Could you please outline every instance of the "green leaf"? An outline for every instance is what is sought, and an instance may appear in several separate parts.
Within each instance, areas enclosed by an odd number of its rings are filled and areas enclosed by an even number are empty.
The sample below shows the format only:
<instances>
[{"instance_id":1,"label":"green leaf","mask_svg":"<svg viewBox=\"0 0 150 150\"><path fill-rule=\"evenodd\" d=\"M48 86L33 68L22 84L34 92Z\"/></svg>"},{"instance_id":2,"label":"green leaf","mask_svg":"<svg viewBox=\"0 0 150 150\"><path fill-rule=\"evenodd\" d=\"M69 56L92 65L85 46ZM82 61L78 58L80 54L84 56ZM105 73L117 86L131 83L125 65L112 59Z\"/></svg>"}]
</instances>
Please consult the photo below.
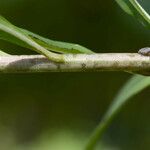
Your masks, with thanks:
<instances>
[{"instance_id":1,"label":"green leaf","mask_svg":"<svg viewBox=\"0 0 150 150\"><path fill-rule=\"evenodd\" d=\"M77 44L69 43L65 42L61 42L48 39L24 29L19 28L15 26L12 26L16 28L14 29L23 33L22 34L26 35L26 36L30 37L30 40L34 41L46 49L52 51L60 53L86 53L90 54L93 53L92 51L84 47ZM0 39L2 39L4 40L23 47L28 48L32 50L36 50L36 48L34 46L30 45L19 38L14 36L9 33L1 31L0 32ZM0 17L1 23L4 23L6 25L10 24L7 20L2 17Z\"/></svg>"},{"instance_id":2,"label":"green leaf","mask_svg":"<svg viewBox=\"0 0 150 150\"><path fill-rule=\"evenodd\" d=\"M147 87L150 86L150 77L140 76L141 75L136 75L132 77L124 86L117 95L113 101L113 102L110 107L106 114L105 118L109 118L116 114L129 99L140 92L141 91Z\"/></svg>"},{"instance_id":3,"label":"green leaf","mask_svg":"<svg viewBox=\"0 0 150 150\"><path fill-rule=\"evenodd\" d=\"M2 39L5 35L5 37L8 41L12 41L11 40L13 37L13 41L19 44L20 43L26 44L28 46L33 48L34 50L35 51L39 53L44 55L51 60L59 62L63 62L63 57L61 55L53 53L49 51L37 43L24 32L9 22L4 18L1 15L0 18L0 25L1 37Z\"/></svg>"},{"instance_id":4,"label":"green leaf","mask_svg":"<svg viewBox=\"0 0 150 150\"><path fill-rule=\"evenodd\" d=\"M82 46L78 44L64 42L51 40L47 38L45 38L37 34L36 34L24 29L20 29L25 33L29 35L27 36L29 36L38 43L47 49L55 52L64 53L75 53L73 54L81 53L85 53L90 54L95 53L85 47Z\"/></svg>"},{"instance_id":5,"label":"green leaf","mask_svg":"<svg viewBox=\"0 0 150 150\"><path fill-rule=\"evenodd\" d=\"M144 25L150 28L150 17L149 15L140 4L137 0L116 0L116 1L124 11L133 16L137 19Z\"/></svg>"},{"instance_id":6,"label":"green leaf","mask_svg":"<svg viewBox=\"0 0 150 150\"><path fill-rule=\"evenodd\" d=\"M104 116L102 120L98 126L93 133L91 137L87 146L86 150L93 150L95 146L98 141L102 136L104 132L110 124L114 118L120 111L122 108L131 98L132 97L137 94L144 89L149 86L150 86L150 77L146 77L138 75L136 75L132 77L123 87L114 99L108 110Z\"/></svg>"},{"instance_id":7,"label":"green leaf","mask_svg":"<svg viewBox=\"0 0 150 150\"><path fill-rule=\"evenodd\" d=\"M1 49L0 52L0 56L9 56L11 55L7 53L2 51Z\"/></svg>"},{"instance_id":8,"label":"green leaf","mask_svg":"<svg viewBox=\"0 0 150 150\"><path fill-rule=\"evenodd\" d=\"M133 14L129 0L125 1L127 0L116 0L116 1L125 12L131 15L133 15Z\"/></svg>"}]
</instances>

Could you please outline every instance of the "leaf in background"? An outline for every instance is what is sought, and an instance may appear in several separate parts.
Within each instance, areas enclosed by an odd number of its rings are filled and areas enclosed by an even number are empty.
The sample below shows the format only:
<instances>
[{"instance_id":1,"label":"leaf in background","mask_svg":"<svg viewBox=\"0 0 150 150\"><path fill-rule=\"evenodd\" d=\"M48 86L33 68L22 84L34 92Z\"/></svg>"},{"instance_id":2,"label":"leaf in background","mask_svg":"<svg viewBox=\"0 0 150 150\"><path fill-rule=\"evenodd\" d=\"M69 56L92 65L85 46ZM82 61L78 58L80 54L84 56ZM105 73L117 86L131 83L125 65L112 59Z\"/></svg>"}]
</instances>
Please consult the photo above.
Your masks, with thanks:
<instances>
[{"instance_id":1,"label":"leaf in background","mask_svg":"<svg viewBox=\"0 0 150 150\"><path fill-rule=\"evenodd\" d=\"M149 15L143 8L139 3L137 0L116 0L116 1L124 11L133 16L137 19L144 25L150 28L150 17Z\"/></svg>"},{"instance_id":2,"label":"leaf in background","mask_svg":"<svg viewBox=\"0 0 150 150\"><path fill-rule=\"evenodd\" d=\"M113 119L119 112L122 108L130 99L132 97L137 94L144 89L149 86L150 86L150 77L141 76L139 75L135 75L126 83L117 95L110 106L108 110L104 116L102 120L92 135L87 146L87 149L85 150L93 150L94 147L97 142L102 136L104 132L107 128Z\"/></svg>"},{"instance_id":3,"label":"leaf in background","mask_svg":"<svg viewBox=\"0 0 150 150\"><path fill-rule=\"evenodd\" d=\"M129 99L140 92L141 91L147 87L150 86L150 77L140 76L141 75L136 75L134 76L128 81L117 95L113 101L113 102L110 107L106 114L105 118L110 118L116 114Z\"/></svg>"},{"instance_id":4,"label":"leaf in background","mask_svg":"<svg viewBox=\"0 0 150 150\"><path fill-rule=\"evenodd\" d=\"M43 49L42 47L32 40L29 36L25 34L20 30L10 23L4 18L1 15L0 18L0 36L1 38L5 37L8 41L12 41L10 40L13 39L13 41L19 44L19 43L23 43L30 46L31 47L32 47L39 53L41 53L41 49Z\"/></svg>"},{"instance_id":5,"label":"leaf in background","mask_svg":"<svg viewBox=\"0 0 150 150\"><path fill-rule=\"evenodd\" d=\"M131 15L133 15L133 14L129 0L125 1L127 0L116 0L116 1L125 12Z\"/></svg>"},{"instance_id":6,"label":"leaf in background","mask_svg":"<svg viewBox=\"0 0 150 150\"><path fill-rule=\"evenodd\" d=\"M49 50L60 53L86 53L90 54L93 53L92 51L84 47L77 44L62 42L52 40L48 39L36 34L24 29L22 29L12 25L10 26L10 23L4 18L0 16L0 22L8 26L12 28L13 26L13 30L22 32L22 34L26 35L26 36L30 37L30 40L34 41L46 49ZM2 39L4 40L23 47L28 48L32 50L36 50L37 48L27 43L21 39L14 36L15 35L9 35L11 34L6 32L0 31L0 39Z\"/></svg>"}]
</instances>

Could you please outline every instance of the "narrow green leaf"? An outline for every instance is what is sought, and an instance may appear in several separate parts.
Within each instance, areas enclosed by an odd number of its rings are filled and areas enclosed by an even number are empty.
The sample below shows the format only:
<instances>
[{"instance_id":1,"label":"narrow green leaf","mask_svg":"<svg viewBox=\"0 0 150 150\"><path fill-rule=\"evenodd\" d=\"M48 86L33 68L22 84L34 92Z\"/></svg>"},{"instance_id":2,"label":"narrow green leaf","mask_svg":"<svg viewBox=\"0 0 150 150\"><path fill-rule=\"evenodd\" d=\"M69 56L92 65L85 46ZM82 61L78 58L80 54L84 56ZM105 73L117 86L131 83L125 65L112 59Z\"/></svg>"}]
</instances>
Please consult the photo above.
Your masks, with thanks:
<instances>
[{"instance_id":1,"label":"narrow green leaf","mask_svg":"<svg viewBox=\"0 0 150 150\"><path fill-rule=\"evenodd\" d=\"M45 38L37 34L36 34L24 29L20 29L29 36L38 43L47 49L55 52L64 53L84 53L91 54L95 52L93 52L87 48L82 46L78 44L71 43L58 41L51 40L47 38Z\"/></svg>"},{"instance_id":2,"label":"narrow green leaf","mask_svg":"<svg viewBox=\"0 0 150 150\"><path fill-rule=\"evenodd\" d=\"M140 4L137 0L129 0L132 5L135 9L134 12L134 16L144 25L150 28L150 16Z\"/></svg>"},{"instance_id":3,"label":"narrow green leaf","mask_svg":"<svg viewBox=\"0 0 150 150\"><path fill-rule=\"evenodd\" d=\"M133 16L137 19L144 25L150 28L150 17L149 15L140 4L137 0L116 0L116 1L125 12Z\"/></svg>"},{"instance_id":4,"label":"narrow green leaf","mask_svg":"<svg viewBox=\"0 0 150 150\"><path fill-rule=\"evenodd\" d=\"M130 15L134 15L133 14L129 0L116 0L116 1L124 11Z\"/></svg>"},{"instance_id":5,"label":"narrow green leaf","mask_svg":"<svg viewBox=\"0 0 150 150\"><path fill-rule=\"evenodd\" d=\"M0 18L0 28L1 34L5 35L5 32L7 36L4 37L7 37L10 41L12 37L14 37L14 41L19 39L21 41L25 44L26 44L31 47L37 52L44 55L51 60L59 62L63 62L63 57L61 55L53 53L49 51L37 43L24 32L9 22L4 18L1 15ZM18 41L17 41L18 43L20 42ZM1 37L3 37L2 35Z\"/></svg>"},{"instance_id":6,"label":"narrow green leaf","mask_svg":"<svg viewBox=\"0 0 150 150\"><path fill-rule=\"evenodd\" d=\"M150 77L147 77L138 75L134 75L125 85L117 95L113 101L113 102L110 107L109 111L107 113L105 118L109 118L110 117L114 114L116 114L129 99L141 91L145 88L149 86L150 86Z\"/></svg>"},{"instance_id":7,"label":"narrow green leaf","mask_svg":"<svg viewBox=\"0 0 150 150\"><path fill-rule=\"evenodd\" d=\"M0 56L9 56L11 55L1 50L0 51Z\"/></svg>"},{"instance_id":8,"label":"narrow green leaf","mask_svg":"<svg viewBox=\"0 0 150 150\"><path fill-rule=\"evenodd\" d=\"M146 77L137 75L135 75L127 82L117 95L110 106L108 110L104 116L102 120L98 126L93 133L91 137L87 146L86 150L93 150L95 148L96 144L98 141L102 136L104 132L110 124L114 118L119 112L122 108L131 98L132 97L137 94L144 89L149 86L150 86L150 77Z\"/></svg>"},{"instance_id":9,"label":"narrow green leaf","mask_svg":"<svg viewBox=\"0 0 150 150\"><path fill-rule=\"evenodd\" d=\"M16 28L14 29L23 33L21 34L24 34L34 41L46 49L52 51L60 53L85 53L89 54L93 53L92 51L80 45L71 43L56 41L45 38L37 34L31 32L27 30L19 28L15 26L12 26ZM28 48L32 50L36 50L36 48L21 40L21 39L9 34L9 33L1 31L0 32L0 39L2 39L4 40L23 47ZM1 17L0 18L1 23L6 24L4 25L8 25L10 24L5 18Z\"/></svg>"}]
</instances>

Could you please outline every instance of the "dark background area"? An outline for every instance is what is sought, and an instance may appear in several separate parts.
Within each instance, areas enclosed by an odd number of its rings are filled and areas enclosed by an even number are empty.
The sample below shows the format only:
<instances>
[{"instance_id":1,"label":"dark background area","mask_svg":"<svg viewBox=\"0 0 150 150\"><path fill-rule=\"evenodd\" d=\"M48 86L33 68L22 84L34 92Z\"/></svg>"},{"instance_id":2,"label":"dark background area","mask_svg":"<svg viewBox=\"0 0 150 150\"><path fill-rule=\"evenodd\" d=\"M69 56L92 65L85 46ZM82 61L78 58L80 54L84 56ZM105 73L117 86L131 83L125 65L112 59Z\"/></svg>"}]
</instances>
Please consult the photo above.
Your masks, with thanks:
<instances>
[{"instance_id":1,"label":"dark background area","mask_svg":"<svg viewBox=\"0 0 150 150\"><path fill-rule=\"evenodd\" d=\"M86 138L92 131L98 123L115 95L128 78L133 75L121 72L102 72L98 73L52 73L30 74L0 74L0 149L7 150L57 150L78 150L83 145ZM16 25L42 35L51 39L81 44L99 53L118 52L135 52L142 47L150 46L150 31L142 26L136 19L129 16L123 12L114 0L80 0L82 1L74 0L0 0L0 14ZM128 103L117 117L103 138L101 145L103 150L150 150L150 108L149 110L150 102L150 88L148 88L136 96ZM32 51L13 45L0 40L0 48L12 54L35 54ZM147 10L150 6L150 2L145 0L143 3Z\"/></svg>"}]
</instances>

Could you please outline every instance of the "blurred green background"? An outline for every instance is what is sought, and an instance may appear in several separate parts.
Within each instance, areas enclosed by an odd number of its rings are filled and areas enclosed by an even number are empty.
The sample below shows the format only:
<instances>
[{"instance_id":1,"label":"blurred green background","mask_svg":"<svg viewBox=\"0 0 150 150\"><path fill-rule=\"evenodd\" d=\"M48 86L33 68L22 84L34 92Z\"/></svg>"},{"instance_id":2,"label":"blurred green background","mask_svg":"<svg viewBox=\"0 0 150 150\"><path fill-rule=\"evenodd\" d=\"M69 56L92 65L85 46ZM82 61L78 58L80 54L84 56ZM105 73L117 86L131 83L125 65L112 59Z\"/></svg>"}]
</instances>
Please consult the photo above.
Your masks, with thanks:
<instances>
[{"instance_id":1,"label":"blurred green background","mask_svg":"<svg viewBox=\"0 0 150 150\"><path fill-rule=\"evenodd\" d=\"M30 74L0 74L0 149L5 150L81 150L91 132L96 126L105 112L116 93L131 75L126 73L116 72L103 72L99 73L52 73ZM142 47L150 46L150 31L146 29L135 19L129 16L123 12L114 0L80 0L82 1L74 0L0 0L0 13L16 25L40 34L51 39L76 43L83 45L97 52L135 52ZM102 150L150 150L150 108L149 110L150 102L150 88L147 89L135 97L128 103L117 117L103 138L100 144ZM0 48L12 54L35 54L32 51L0 41ZM150 2L146 0L141 3L150 13Z\"/></svg>"}]
</instances>

